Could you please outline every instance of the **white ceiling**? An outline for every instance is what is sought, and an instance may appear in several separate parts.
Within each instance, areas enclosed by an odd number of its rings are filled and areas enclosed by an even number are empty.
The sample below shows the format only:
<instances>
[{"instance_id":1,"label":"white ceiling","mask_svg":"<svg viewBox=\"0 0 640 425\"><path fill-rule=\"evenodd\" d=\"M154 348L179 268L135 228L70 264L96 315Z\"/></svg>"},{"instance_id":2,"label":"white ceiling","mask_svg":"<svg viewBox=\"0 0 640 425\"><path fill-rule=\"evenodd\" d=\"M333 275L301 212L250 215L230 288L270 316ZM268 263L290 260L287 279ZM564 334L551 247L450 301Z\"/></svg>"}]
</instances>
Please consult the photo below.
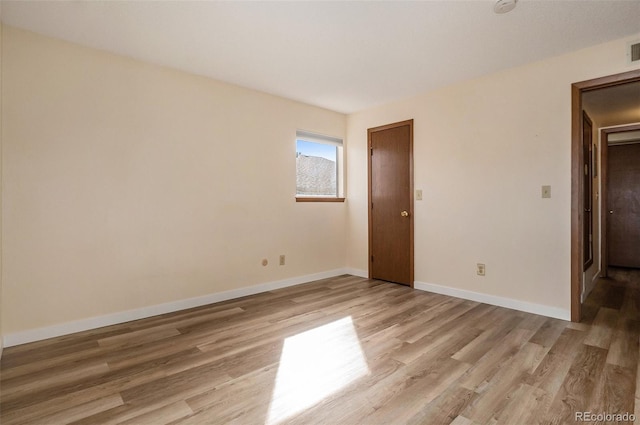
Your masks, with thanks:
<instances>
[{"instance_id":1,"label":"white ceiling","mask_svg":"<svg viewBox=\"0 0 640 425\"><path fill-rule=\"evenodd\" d=\"M502 16L492 13L493 1L479 0L472 1L374 2L363 1L353 2L302 1L292 2L134 1L20 1L2 0L2 21L7 24L81 44L176 68L341 112L348 113L425 92L441 86L640 32L640 0L624 1L550 1L520 0L515 10Z\"/></svg>"},{"instance_id":2,"label":"white ceiling","mask_svg":"<svg viewBox=\"0 0 640 425\"><path fill-rule=\"evenodd\" d=\"M587 112L596 122L600 127L605 127L640 122L640 82L634 82L596 90L584 93L582 99L583 107Z\"/></svg>"}]
</instances>

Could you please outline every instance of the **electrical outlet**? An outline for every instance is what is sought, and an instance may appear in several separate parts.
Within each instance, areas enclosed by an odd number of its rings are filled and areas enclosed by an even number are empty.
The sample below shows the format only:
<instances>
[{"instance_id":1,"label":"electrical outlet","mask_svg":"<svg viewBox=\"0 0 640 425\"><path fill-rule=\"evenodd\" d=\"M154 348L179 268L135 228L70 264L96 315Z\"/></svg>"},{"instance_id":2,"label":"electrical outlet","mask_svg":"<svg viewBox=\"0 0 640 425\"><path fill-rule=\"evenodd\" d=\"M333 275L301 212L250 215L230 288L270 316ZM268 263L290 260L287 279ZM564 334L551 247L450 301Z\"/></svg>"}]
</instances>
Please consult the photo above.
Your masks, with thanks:
<instances>
[{"instance_id":1,"label":"electrical outlet","mask_svg":"<svg viewBox=\"0 0 640 425\"><path fill-rule=\"evenodd\" d=\"M423 198L422 190L421 189L417 189L415 192L415 199L418 200L422 200Z\"/></svg>"},{"instance_id":2,"label":"electrical outlet","mask_svg":"<svg viewBox=\"0 0 640 425\"><path fill-rule=\"evenodd\" d=\"M279 258L279 265L281 266L285 265L285 255L280 255Z\"/></svg>"},{"instance_id":3,"label":"electrical outlet","mask_svg":"<svg viewBox=\"0 0 640 425\"><path fill-rule=\"evenodd\" d=\"M486 268L485 264L479 263L477 263L477 275L481 276L485 276L485 272Z\"/></svg>"}]
</instances>

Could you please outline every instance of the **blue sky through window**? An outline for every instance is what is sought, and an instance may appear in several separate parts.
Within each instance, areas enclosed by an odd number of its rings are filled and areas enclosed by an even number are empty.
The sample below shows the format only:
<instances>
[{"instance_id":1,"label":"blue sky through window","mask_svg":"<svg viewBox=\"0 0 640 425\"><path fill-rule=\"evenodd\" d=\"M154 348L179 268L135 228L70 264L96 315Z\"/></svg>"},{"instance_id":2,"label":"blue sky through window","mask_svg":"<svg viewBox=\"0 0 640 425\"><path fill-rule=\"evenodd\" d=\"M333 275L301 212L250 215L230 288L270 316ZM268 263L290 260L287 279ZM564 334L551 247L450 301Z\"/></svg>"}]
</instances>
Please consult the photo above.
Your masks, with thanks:
<instances>
[{"instance_id":1,"label":"blue sky through window","mask_svg":"<svg viewBox=\"0 0 640 425\"><path fill-rule=\"evenodd\" d=\"M325 144L319 143L309 142L302 140L297 140L297 146L296 151L302 154L307 156L311 156L322 157L330 160L336 163L336 146Z\"/></svg>"}]
</instances>

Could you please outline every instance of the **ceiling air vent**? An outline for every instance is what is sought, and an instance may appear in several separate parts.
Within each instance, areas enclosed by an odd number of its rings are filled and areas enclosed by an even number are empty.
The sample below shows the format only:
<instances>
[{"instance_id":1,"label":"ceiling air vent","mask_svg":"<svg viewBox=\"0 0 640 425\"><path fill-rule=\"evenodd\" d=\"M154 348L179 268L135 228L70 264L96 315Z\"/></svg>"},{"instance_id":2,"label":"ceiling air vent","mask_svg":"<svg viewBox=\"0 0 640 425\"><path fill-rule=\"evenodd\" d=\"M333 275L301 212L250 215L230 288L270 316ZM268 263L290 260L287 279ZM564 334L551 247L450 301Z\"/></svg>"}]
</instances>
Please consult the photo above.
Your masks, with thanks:
<instances>
[{"instance_id":1,"label":"ceiling air vent","mask_svg":"<svg viewBox=\"0 0 640 425\"><path fill-rule=\"evenodd\" d=\"M630 54L631 62L640 61L640 42L636 42L638 43L631 44L630 47Z\"/></svg>"}]
</instances>

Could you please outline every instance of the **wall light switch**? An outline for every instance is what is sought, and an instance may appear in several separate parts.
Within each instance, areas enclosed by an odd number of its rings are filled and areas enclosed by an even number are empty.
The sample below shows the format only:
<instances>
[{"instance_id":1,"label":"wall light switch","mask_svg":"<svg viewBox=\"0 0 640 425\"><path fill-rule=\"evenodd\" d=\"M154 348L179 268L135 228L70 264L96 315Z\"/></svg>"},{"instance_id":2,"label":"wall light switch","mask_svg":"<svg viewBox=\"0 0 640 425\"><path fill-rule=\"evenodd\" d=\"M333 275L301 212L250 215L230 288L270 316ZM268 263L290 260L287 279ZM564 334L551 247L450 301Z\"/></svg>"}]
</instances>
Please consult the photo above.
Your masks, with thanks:
<instances>
[{"instance_id":1,"label":"wall light switch","mask_svg":"<svg viewBox=\"0 0 640 425\"><path fill-rule=\"evenodd\" d=\"M551 186L549 185L546 185L542 186L542 198L551 198Z\"/></svg>"},{"instance_id":2,"label":"wall light switch","mask_svg":"<svg viewBox=\"0 0 640 425\"><path fill-rule=\"evenodd\" d=\"M422 194L422 190L418 189L415 192L415 199L417 200L421 200L423 199Z\"/></svg>"}]
</instances>

